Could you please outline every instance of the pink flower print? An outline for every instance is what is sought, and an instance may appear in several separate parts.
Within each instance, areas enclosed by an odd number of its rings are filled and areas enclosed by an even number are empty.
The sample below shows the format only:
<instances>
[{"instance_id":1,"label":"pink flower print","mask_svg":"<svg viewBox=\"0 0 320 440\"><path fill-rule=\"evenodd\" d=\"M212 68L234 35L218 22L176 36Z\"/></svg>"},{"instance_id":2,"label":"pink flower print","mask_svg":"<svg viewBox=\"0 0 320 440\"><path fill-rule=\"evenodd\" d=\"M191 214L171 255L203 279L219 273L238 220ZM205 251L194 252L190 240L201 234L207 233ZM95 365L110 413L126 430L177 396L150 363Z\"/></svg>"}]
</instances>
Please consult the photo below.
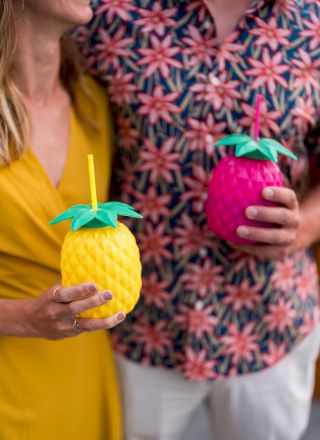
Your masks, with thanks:
<instances>
[{"instance_id":1,"label":"pink flower print","mask_svg":"<svg viewBox=\"0 0 320 440\"><path fill-rule=\"evenodd\" d=\"M262 321L267 324L268 331L271 332L275 330L282 334L285 330L287 326L288 327L293 326L296 315L296 311L292 307L291 301L286 302L284 298L280 298L279 302L277 304L273 304L269 305L268 310L268 314L263 317Z\"/></svg>"},{"instance_id":2,"label":"pink flower print","mask_svg":"<svg viewBox=\"0 0 320 440\"><path fill-rule=\"evenodd\" d=\"M208 155L212 155L213 149L213 144L222 137L225 132L226 126L226 122L221 122L215 123L212 113L209 113L206 121L200 121L196 119L188 118L188 125L191 128L184 133L184 137L189 140L189 150L192 151L200 150L205 151Z\"/></svg>"},{"instance_id":3,"label":"pink flower print","mask_svg":"<svg viewBox=\"0 0 320 440\"><path fill-rule=\"evenodd\" d=\"M257 17L255 20L257 24L256 28L249 31L252 35L258 36L258 38L255 42L256 45L264 46L269 45L272 50L276 51L279 45L289 45L289 42L287 38L291 32L289 29L285 29L279 28L276 19L273 17L267 22Z\"/></svg>"},{"instance_id":4,"label":"pink flower print","mask_svg":"<svg viewBox=\"0 0 320 440\"><path fill-rule=\"evenodd\" d=\"M285 343L279 344L281 345L276 345L274 341L269 341L268 344L268 350L266 353L262 353L261 357L263 362L265 362L267 366L271 366L283 358L286 353L286 347Z\"/></svg>"},{"instance_id":5,"label":"pink flower print","mask_svg":"<svg viewBox=\"0 0 320 440\"><path fill-rule=\"evenodd\" d=\"M153 223L158 223L161 217L165 217L169 215L170 212L168 206L171 200L171 195L167 194L161 195L156 191L154 186L150 186L146 192L142 193L138 191L134 191L133 194L137 200L134 205L136 210L142 214L145 220L146 219L150 218Z\"/></svg>"},{"instance_id":6,"label":"pink flower print","mask_svg":"<svg viewBox=\"0 0 320 440\"><path fill-rule=\"evenodd\" d=\"M275 134L279 134L281 131L278 122L282 115L279 110L273 110L268 112L267 108L267 104L264 100L261 104L261 118L260 129L262 136L271 137ZM249 130L253 127L254 123L255 113L256 111L254 106L249 105L245 103L242 103L242 109L245 115L237 122L242 126Z\"/></svg>"},{"instance_id":7,"label":"pink flower print","mask_svg":"<svg viewBox=\"0 0 320 440\"><path fill-rule=\"evenodd\" d=\"M239 32L235 31L230 34L221 45L217 50L216 57L218 62L218 66L220 71L224 70L226 67L226 62L228 61L232 63L238 63L238 55L242 53L245 49L245 45L233 42L239 37Z\"/></svg>"},{"instance_id":8,"label":"pink flower print","mask_svg":"<svg viewBox=\"0 0 320 440\"><path fill-rule=\"evenodd\" d=\"M312 95L312 87L317 90L320 90L319 83L320 78L319 74L320 62L320 58L313 61L308 53L303 49L299 47L298 52L301 59L293 59L292 62L296 67L292 68L292 73L296 78L293 83L293 87L298 89L305 88L308 95Z\"/></svg>"},{"instance_id":9,"label":"pink flower print","mask_svg":"<svg viewBox=\"0 0 320 440\"><path fill-rule=\"evenodd\" d=\"M135 332L135 341L138 343L144 344L144 350L147 355L149 355L153 352L156 352L162 356L164 356L167 348L171 348L171 342L170 333L165 329L167 322L163 320L159 320L156 324L152 325L144 318L140 318L138 322L133 325L132 328Z\"/></svg>"},{"instance_id":10,"label":"pink flower print","mask_svg":"<svg viewBox=\"0 0 320 440\"><path fill-rule=\"evenodd\" d=\"M185 213L181 214L181 225L175 228L174 231L175 236L174 241L174 245L179 246L179 254L181 257L185 257L195 253L198 253L200 249L212 247L212 242L209 237L210 233L206 226L202 227L194 223L192 218Z\"/></svg>"},{"instance_id":11,"label":"pink flower print","mask_svg":"<svg viewBox=\"0 0 320 440\"><path fill-rule=\"evenodd\" d=\"M293 121L293 125L294 125L301 130L306 129L315 122L315 116L316 110L313 104L313 99L311 96L306 99L300 96L297 97L296 106L291 109L290 112L294 117Z\"/></svg>"},{"instance_id":12,"label":"pink flower print","mask_svg":"<svg viewBox=\"0 0 320 440\"><path fill-rule=\"evenodd\" d=\"M154 305L160 309L164 307L165 302L170 299L170 295L167 290L170 284L170 281L159 281L157 273L153 272L147 277L143 278L142 294L144 301L145 305Z\"/></svg>"},{"instance_id":13,"label":"pink flower print","mask_svg":"<svg viewBox=\"0 0 320 440\"><path fill-rule=\"evenodd\" d=\"M88 42L91 34L91 30L86 26L85 25L81 26L78 26L76 32L75 38L76 38L77 43L81 44L82 47L83 47L84 44L85 49L86 50L88 46ZM81 50L82 53L84 49L82 48Z\"/></svg>"},{"instance_id":14,"label":"pink flower print","mask_svg":"<svg viewBox=\"0 0 320 440\"><path fill-rule=\"evenodd\" d=\"M259 350L259 346L257 343L257 336L254 332L254 323L250 322L241 330L232 323L228 325L228 331L226 335L222 336L221 341L225 346L224 355L232 355L232 364L237 364L241 358L242 359L250 363L254 358L254 352Z\"/></svg>"},{"instance_id":15,"label":"pink flower print","mask_svg":"<svg viewBox=\"0 0 320 440\"><path fill-rule=\"evenodd\" d=\"M280 84L283 88L287 88L288 86L287 82L284 77L283 74L289 70L289 66L282 64L283 56L281 52L276 53L272 58L269 52L266 48L263 48L262 61L257 60L249 57L249 61L253 67L253 68L247 70L246 73L247 75L255 77L252 85L252 89L256 89L262 86L262 85L266 85L270 93L274 94L276 90L276 83Z\"/></svg>"},{"instance_id":16,"label":"pink flower print","mask_svg":"<svg viewBox=\"0 0 320 440\"><path fill-rule=\"evenodd\" d=\"M257 258L248 254L237 251L235 251L228 255L228 258L232 265L231 274L234 274L246 270L250 273L254 275L256 274L257 268Z\"/></svg>"},{"instance_id":17,"label":"pink flower print","mask_svg":"<svg viewBox=\"0 0 320 440\"><path fill-rule=\"evenodd\" d=\"M220 322L216 316L213 316L213 306L209 306L203 307L200 301L196 303L194 308L188 308L187 306L183 305L178 306L178 314L174 317L173 321L181 326L185 330L194 334L195 338L199 340L206 334L211 335L214 333L214 328Z\"/></svg>"},{"instance_id":18,"label":"pink flower print","mask_svg":"<svg viewBox=\"0 0 320 440\"><path fill-rule=\"evenodd\" d=\"M301 37L308 38L310 38L309 47L311 51L312 51L319 47L320 45L320 24L319 17L312 12L310 12L310 16L311 20L302 20L304 25L307 29L301 31L300 33Z\"/></svg>"},{"instance_id":19,"label":"pink flower print","mask_svg":"<svg viewBox=\"0 0 320 440\"><path fill-rule=\"evenodd\" d=\"M133 78L135 73L124 73L119 69L115 76L107 76L108 84L108 91L112 101L119 105L128 104L132 102L133 98L132 94L136 91L137 87L134 83Z\"/></svg>"},{"instance_id":20,"label":"pink flower print","mask_svg":"<svg viewBox=\"0 0 320 440\"><path fill-rule=\"evenodd\" d=\"M174 180L172 176L172 172L180 170L180 166L177 162L181 159L180 153L173 152L173 149L176 142L176 137L170 137L164 141L162 145L158 148L150 139L146 138L144 140L145 149L140 153L141 163L139 170L144 172L149 171L150 173L150 182L155 183L160 176L168 183L173 183Z\"/></svg>"},{"instance_id":21,"label":"pink flower print","mask_svg":"<svg viewBox=\"0 0 320 440\"><path fill-rule=\"evenodd\" d=\"M150 9L139 9L139 13L143 18L136 20L135 23L137 25L142 25L143 27L141 31L143 33L155 32L160 36L164 36L165 30L167 28L174 28L176 25L176 21L170 17L174 17L177 11L176 7L171 8L163 9L161 2L155 1Z\"/></svg>"},{"instance_id":22,"label":"pink flower print","mask_svg":"<svg viewBox=\"0 0 320 440\"><path fill-rule=\"evenodd\" d=\"M275 16L280 15L280 14L285 15L290 21L293 17L293 14L298 14L298 11L295 0L277 0L275 3L274 8Z\"/></svg>"},{"instance_id":23,"label":"pink flower print","mask_svg":"<svg viewBox=\"0 0 320 440\"><path fill-rule=\"evenodd\" d=\"M127 345L119 340L119 333L115 332L110 332L111 339L112 343L112 346L115 351L120 354L125 355L127 351Z\"/></svg>"},{"instance_id":24,"label":"pink flower print","mask_svg":"<svg viewBox=\"0 0 320 440\"><path fill-rule=\"evenodd\" d=\"M310 298L314 297L317 290L318 279L316 266L313 262L309 261L306 265L302 274L297 277L296 288L297 297L302 301L306 301Z\"/></svg>"},{"instance_id":25,"label":"pink flower print","mask_svg":"<svg viewBox=\"0 0 320 440\"><path fill-rule=\"evenodd\" d=\"M152 93L152 95L143 93L138 94L138 98L142 104L138 111L138 114L143 115L147 115L149 119L150 124L156 124L161 118L170 124L174 121L173 120L171 114L174 113L180 113L181 109L176 105L172 103L177 100L180 95L178 92L172 92L165 95L162 87L158 83L155 87Z\"/></svg>"},{"instance_id":26,"label":"pink flower print","mask_svg":"<svg viewBox=\"0 0 320 440\"><path fill-rule=\"evenodd\" d=\"M172 46L172 36L168 35L163 39L159 40L156 36L152 35L150 37L151 47L138 49L138 53L144 57L138 61L137 65L146 65L148 66L144 74L144 77L148 77L152 75L155 71L159 71L163 77L167 79L169 76L169 68L170 66L174 67L178 69L183 69L183 65L178 60L174 58L176 54L180 52L180 48L176 46Z\"/></svg>"},{"instance_id":27,"label":"pink flower print","mask_svg":"<svg viewBox=\"0 0 320 440\"><path fill-rule=\"evenodd\" d=\"M208 15L208 11L203 0L193 0L191 3L190 1L186 8L186 11L191 12L189 11L194 11L196 8L198 11L198 18L200 22L204 22L206 18Z\"/></svg>"},{"instance_id":28,"label":"pink flower print","mask_svg":"<svg viewBox=\"0 0 320 440\"><path fill-rule=\"evenodd\" d=\"M209 75L207 80L193 85L188 89L196 94L195 99L196 102L207 101L211 103L215 111L219 111L222 107L226 107L228 110L232 110L234 104L234 100L241 98L241 93L237 90L241 81L236 80L232 80L228 79L226 71L218 77L214 76L213 74Z\"/></svg>"},{"instance_id":29,"label":"pink flower print","mask_svg":"<svg viewBox=\"0 0 320 440\"><path fill-rule=\"evenodd\" d=\"M181 38L182 40L188 47L182 50L184 55L190 55L189 64L191 67L197 65L203 61L207 67L212 68L212 60L216 53L216 39L212 35L212 31L208 30L203 36L196 27L192 25L188 25L188 31L190 37Z\"/></svg>"},{"instance_id":30,"label":"pink flower print","mask_svg":"<svg viewBox=\"0 0 320 440\"><path fill-rule=\"evenodd\" d=\"M226 285L224 289L226 293L222 301L225 305L230 305L235 312L238 312L244 309L250 310L254 310L257 303L262 301L262 297L259 293L263 286L259 283L250 286L247 278L245 278L239 286L230 284Z\"/></svg>"},{"instance_id":31,"label":"pink flower print","mask_svg":"<svg viewBox=\"0 0 320 440\"><path fill-rule=\"evenodd\" d=\"M166 248L172 241L171 237L165 235L165 223L159 224L156 228L149 223L147 223L145 232L141 232L137 234L137 238L139 242L139 246L141 251L142 259L143 263L150 262L151 259L159 266L163 263L163 259L170 259L173 257L167 248Z\"/></svg>"},{"instance_id":32,"label":"pink flower print","mask_svg":"<svg viewBox=\"0 0 320 440\"><path fill-rule=\"evenodd\" d=\"M279 289L285 292L289 291L294 285L296 274L295 270L294 263L291 259L286 259L276 263L275 270L271 278L271 280L274 289Z\"/></svg>"},{"instance_id":33,"label":"pink flower print","mask_svg":"<svg viewBox=\"0 0 320 440\"><path fill-rule=\"evenodd\" d=\"M130 11L134 11L136 9L133 4L133 0L100 0L101 5L97 8L96 12L97 16L106 12L106 20L109 25L114 21L117 16L124 21L130 21L132 17L131 16Z\"/></svg>"},{"instance_id":34,"label":"pink flower print","mask_svg":"<svg viewBox=\"0 0 320 440\"><path fill-rule=\"evenodd\" d=\"M317 306L313 311L311 316L306 314L305 314L303 323L299 328L299 333L301 336L305 336L309 334L310 334L310 332L314 330L315 326L319 323L319 310Z\"/></svg>"},{"instance_id":35,"label":"pink flower print","mask_svg":"<svg viewBox=\"0 0 320 440\"><path fill-rule=\"evenodd\" d=\"M180 278L183 283L186 290L198 292L199 297L203 298L208 294L214 294L219 290L224 279L222 275L223 266L219 265L213 265L209 259L206 259L203 264L200 265L192 263L189 263L184 274Z\"/></svg>"},{"instance_id":36,"label":"pink flower print","mask_svg":"<svg viewBox=\"0 0 320 440\"><path fill-rule=\"evenodd\" d=\"M209 185L210 175L206 173L202 166L193 163L192 168L192 172L191 176L186 175L183 179L184 183L189 189L183 192L180 200L191 202L192 206L192 210L197 213L201 213L204 212L204 208L207 197L208 185Z\"/></svg>"},{"instance_id":37,"label":"pink flower print","mask_svg":"<svg viewBox=\"0 0 320 440\"><path fill-rule=\"evenodd\" d=\"M189 380L199 381L203 381L209 379L217 378L217 374L213 370L216 364L216 360L206 360L207 352L203 349L199 351L194 351L191 347L187 347L185 351L186 351L186 355L184 368L185 372L185 377Z\"/></svg>"},{"instance_id":38,"label":"pink flower print","mask_svg":"<svg viewBox=\"0 0 320 440\"><path fill-rule=\"evenodd\" d=\"M126 203L129 203L129 197L132 193L133 189L133 184L135 180L135 168L132 164L128 159L123 159L122 161L122 165L119 172L120 176L121 187L121 191L123 195L122 197L122 201Z\"/></svg>"},{"instance_id":39,"label":"pink flower print","mask_svg":"<svg viewBox=\"0 0 320 440\"><path fill-rule=\"evenodd\" d=\"M139 134L138 130L137 130L131 126L130 119L125 117L122 115L120 115L117 120L117 126L119 133L119 145L123 147L124 149L129 150L136 145L137 139L139 135Z\"/></svg>"},{"instance_id":40,"label":"pink flower print","mask_svg":"<svg viewBox=\"0 0 320 440\"><path fill-rule=\"evenodd\" d=\"M314 295L314 290L316 287L316 283L314 282L314 278L307 272L303 273L305 274L301 274L297 280L297 292L296 290L297 297L303 301L307 301L306 300Z\"/></svg>"},{"instance_id":41,"label":"pink flower print","mask_svg":"<svg viewBox=\"0 0 320 440\"><path fill-rule=\"evenodd\" d=\"M119 68L119 57L132 57L133 55L132 51L128 47L133 44L134 40L133 38L123 38L125 34L125 27L121 26L112 38L110 35L105 29L99 28L98 34L101 41L101 43L97 43L95 46L97 53L96 57L97 61L101 61L101 70L107 70L111 64L114 68Z\"/></svg>"}]
</instances>

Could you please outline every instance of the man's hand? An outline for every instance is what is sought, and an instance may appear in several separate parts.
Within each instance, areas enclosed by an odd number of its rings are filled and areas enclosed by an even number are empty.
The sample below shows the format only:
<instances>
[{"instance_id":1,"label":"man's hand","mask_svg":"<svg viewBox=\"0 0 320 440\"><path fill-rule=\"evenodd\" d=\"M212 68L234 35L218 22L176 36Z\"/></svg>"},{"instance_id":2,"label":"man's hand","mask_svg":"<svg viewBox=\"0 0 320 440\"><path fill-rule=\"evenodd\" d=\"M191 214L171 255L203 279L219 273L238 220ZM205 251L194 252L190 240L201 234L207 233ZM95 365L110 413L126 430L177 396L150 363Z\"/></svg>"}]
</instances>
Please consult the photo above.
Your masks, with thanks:
<instances>
[{"instance_id":1,"label":"man's hand","mask_svg":"<svg viewBox=\"0 0 320 440\"><path fill-rule=\"evenodd\" d=\"M304 219L303 213L299 205L295 192L289 188L277 187L269 187L264 189L262 195L264 199L278 203L283 206L275 207L251 206L246 209L246 215L248 219L275 224L270 228L246 226L239 226L237 230L239 237L254 241L258 244L248 245L241 245L229 243L231 247L243 252L254 255L263 259L279 259L304 248L308 247L310 244L307 238L308 235L305 230Z\"/></svg>"}]
</instances>

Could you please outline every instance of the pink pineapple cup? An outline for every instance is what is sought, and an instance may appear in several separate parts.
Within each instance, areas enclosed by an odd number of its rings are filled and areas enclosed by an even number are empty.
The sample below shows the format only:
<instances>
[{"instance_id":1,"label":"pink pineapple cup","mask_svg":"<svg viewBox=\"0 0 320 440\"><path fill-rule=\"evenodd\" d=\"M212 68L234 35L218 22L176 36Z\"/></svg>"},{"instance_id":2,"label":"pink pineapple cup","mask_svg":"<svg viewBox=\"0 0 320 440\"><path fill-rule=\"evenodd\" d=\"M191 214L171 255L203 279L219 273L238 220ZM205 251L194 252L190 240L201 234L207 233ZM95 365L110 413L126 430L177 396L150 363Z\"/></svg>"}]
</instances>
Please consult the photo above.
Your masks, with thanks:
<instances>
[{"instance_id":1,"label":"pink pineapple cup","mask_svg":"<svg viewBox=\"0 0 320 440\"><path fill-rule=\"evenodd\" d=\"M261 95L257 95L256 114L254 130L254 137L241 134L231 134L221 139L215 146L228 146L235 145L235 151L233 155L227 156L220 161L213 171L210 179L206 204L206 218L208 226L216 235L225 240L240 244L252 244L252 241L241 238L237 235L237 228L241 225L264 227L270 227L270 224L251 220L246 217L245 211L248 206L276 206L276 204L265 200L262 196L262 192L265 187L282 186L283 182L282 174L277 164L277 154L281 153L295 160L296 156L289 151L278 142L274 140L265 138L259 138L259 128L261 101Z\"/></svg>"}]
</instances>

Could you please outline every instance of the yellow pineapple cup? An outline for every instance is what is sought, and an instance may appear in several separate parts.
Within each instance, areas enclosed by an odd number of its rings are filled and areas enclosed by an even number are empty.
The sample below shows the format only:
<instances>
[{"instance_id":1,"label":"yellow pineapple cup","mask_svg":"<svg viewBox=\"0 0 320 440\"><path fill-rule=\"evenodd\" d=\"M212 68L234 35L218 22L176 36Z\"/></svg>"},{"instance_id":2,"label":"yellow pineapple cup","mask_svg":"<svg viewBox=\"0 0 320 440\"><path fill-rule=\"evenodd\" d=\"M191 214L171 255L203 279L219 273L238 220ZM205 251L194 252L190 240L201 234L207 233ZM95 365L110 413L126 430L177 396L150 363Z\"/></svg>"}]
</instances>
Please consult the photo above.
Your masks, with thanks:
<instances>
[{"instance_id":1,"label":"yellow pineapple cup","mask_svg":"<svg viewBox=\"0 0 320 440\"><path fill-rule=\"evenodd\" d=\"M62 283L64 287L71 286L86 282L94 282L98 287L98 291L107 290L113 293L113 299L107 304L89 310L80 314L81 317L94 318L102 318L110 316L121 311L127 314L132 311L139 298L142 283L141 274L142 270L139 251L134 235L130 231L125 225L117 221L118 215L139 218L143 218L130 206L119 202L97 203L93 159L93 155L88 155L90 184L92 205L75 205L51 221L50 224L72 219L71 229L65 237L61 253L61 267Z\"/></svg>"}]
</instances>

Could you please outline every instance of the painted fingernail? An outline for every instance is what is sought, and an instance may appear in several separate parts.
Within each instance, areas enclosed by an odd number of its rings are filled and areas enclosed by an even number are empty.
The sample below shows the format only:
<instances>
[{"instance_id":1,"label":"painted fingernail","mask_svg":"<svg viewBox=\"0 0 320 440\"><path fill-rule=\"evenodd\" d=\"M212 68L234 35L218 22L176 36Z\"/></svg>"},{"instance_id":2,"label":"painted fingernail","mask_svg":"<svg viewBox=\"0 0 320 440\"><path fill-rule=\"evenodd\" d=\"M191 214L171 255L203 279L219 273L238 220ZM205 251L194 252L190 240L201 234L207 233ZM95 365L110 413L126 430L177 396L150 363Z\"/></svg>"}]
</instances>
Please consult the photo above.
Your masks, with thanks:
<instances>
[{"instance_id":1,"label":"painted fingernail","mask_svg":"<svg viewBox=\"0 0 320 440\"><path fill-rule=\"evenodd\" d=\"M274 195L274 191L272 189L268 188L264 190L264 196L269 199L272 199Z\"/></svg>"},{"instance_id":2,"label":"painted fingernail","mask_svg":"<svg viewBox=\"0 0 320 440\"><path fill-rule=\"evenodd\" d=\"M251 218L255 218L257 216L258 212L256 208L255 208L252 207L248 208L246 213L247 215L247 217Z\"/></svg>"},{"instance_id":3,"label":"painted fingernail","mask_svg":"<svg viewBox=\"0 0 320 440\"><path fill-rule=\"evenodd\" d=\"M103 292L102 296L104 300L111 300L112 298L112 293L108 291L104 292Z\"/></svg>"},{"instance_id":4,"label":"painted fingernail","mask_svg":"<svg viewBox=\"0 0 320 440\"><path fill-rule=\"evenodd\" d=\"M123 321L126 317L126 315L122 312L120 312L119 314L118 312L117 319L119 322Z\"/></svg>"},{"instance_id":5,"label":"painted fingernail","mask_svg":"<svg viewBox=\"0 0 320 440\"><path fill-rule=\"evenodd\" d=\"M240 226L237 230L238 235L242 237L245 237L249 235L249 231L248 228L244 227L245 226Z\"/></svg>"}]
</instances>

